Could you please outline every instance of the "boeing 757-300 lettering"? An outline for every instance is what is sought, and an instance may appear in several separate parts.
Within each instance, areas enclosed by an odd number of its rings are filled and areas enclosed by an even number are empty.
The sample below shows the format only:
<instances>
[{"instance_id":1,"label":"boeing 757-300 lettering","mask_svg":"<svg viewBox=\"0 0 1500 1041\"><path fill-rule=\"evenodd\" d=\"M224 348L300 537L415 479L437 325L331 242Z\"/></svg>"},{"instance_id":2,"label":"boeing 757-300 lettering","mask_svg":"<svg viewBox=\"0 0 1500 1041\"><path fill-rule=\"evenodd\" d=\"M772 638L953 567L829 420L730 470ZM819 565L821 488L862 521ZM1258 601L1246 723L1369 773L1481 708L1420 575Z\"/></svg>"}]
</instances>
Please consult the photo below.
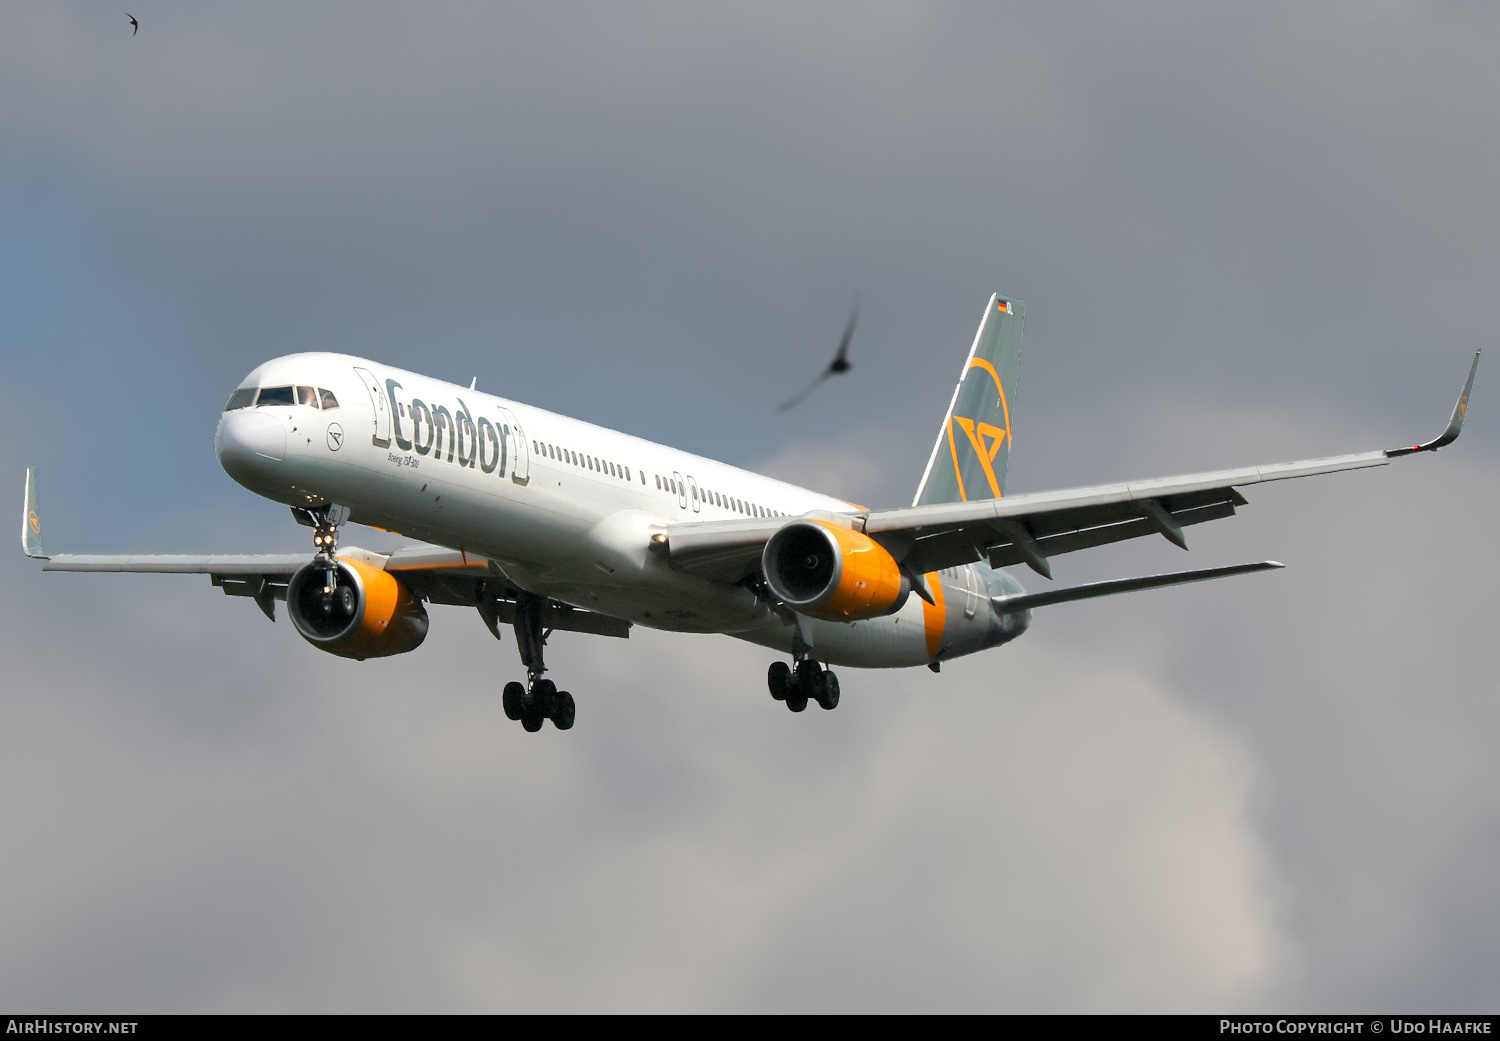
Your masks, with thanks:
<instances>
[{"instance_id":1,"label":"boeing 757-300 lettering","mask_svg":"<svg viewBox=\"0 0 1500 1041\"><path fill-rule=\"evenodd\" d=\"M504 685L503 709L529 731L574 725L575 699L546 676L545 637L552 629L626 638L632 625L682 632L727 634L779 652L767 671L770 693L794 712L838 706L841 684L829 666L888 668L928 666L1005 644L1028 630L1034 609L1052 604L1277 568L1269 561L1027 592L1003 568L1024 564L1049 580L1052 556L1154 534L1186 548L1184 528L1234 515L1249 484L1388 464L1393 457L1441 449L1459 436L1479 359L1477 352L1446 431L1430 442L1397 449L1061 491L1004 496L1024 318L1024 304L996 294L989 301L911 506L874 510L595 425L360 358L328 353L295 354L265 362L234 390L220 418L214 446L222 468L243 487L285 505L313 534L311 555L100 556L44 554L35 474L27 472L22 545L50 571L206 573L226 594L251 598L272 621L280 600L299 635L323 652L361 660L415 651L427 636L429 603L475 607L494 636L512 626L528 682ZM419 541L383 552L339 545L341 527L351 520Z\"/></svg>"}]
</instances>

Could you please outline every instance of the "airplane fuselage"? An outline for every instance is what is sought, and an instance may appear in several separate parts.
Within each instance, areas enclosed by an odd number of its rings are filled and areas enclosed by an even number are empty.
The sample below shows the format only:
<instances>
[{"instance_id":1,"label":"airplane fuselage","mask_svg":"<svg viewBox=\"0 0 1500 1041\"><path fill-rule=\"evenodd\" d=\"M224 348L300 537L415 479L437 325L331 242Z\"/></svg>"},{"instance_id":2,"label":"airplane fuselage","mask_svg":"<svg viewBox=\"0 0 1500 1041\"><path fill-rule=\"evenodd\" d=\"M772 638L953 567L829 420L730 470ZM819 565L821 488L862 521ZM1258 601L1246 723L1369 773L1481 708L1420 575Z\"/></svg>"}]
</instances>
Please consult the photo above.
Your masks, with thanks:
<instances>
[{"instance_id":1,"label":"airplane fuselage","mask_svg":"<svg viewBox=\"0 0 1500 1041\"><path fill-rule=\"evenodd\" d=\"M993 611L990 597L1022 592L1015 579L980 562L928 574L934 605L913 596L892 615L845 623L802 618L795 624L762 589L701 578L677 569L650 549L651 537L683 522L858 512L847 502L679 450L533 407L367 360L336 354L301 354L270 360L247 376L242 388L288 388L274 403L246 404L241 394L219 420L215 451L229 476L257 494L293 507L314 509L333 503L348 507L353 521L453 549L475 558L522 590L661 630L723 633L788 652L799 632L818 661L857 667L921 666L1003 644L1026 630L1029 613Z\"/></svg>"}]
</instances>

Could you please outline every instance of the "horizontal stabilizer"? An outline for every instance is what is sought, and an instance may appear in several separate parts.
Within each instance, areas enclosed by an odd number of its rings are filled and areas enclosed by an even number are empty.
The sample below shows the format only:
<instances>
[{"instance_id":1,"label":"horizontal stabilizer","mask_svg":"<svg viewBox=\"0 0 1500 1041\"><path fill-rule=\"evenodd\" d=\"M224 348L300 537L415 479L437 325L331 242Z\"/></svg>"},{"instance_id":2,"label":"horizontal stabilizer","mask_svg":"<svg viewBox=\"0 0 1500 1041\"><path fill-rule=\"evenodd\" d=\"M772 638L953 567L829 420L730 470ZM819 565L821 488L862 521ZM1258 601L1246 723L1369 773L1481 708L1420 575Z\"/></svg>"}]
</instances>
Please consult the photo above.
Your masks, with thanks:
<instances>
[{"instance_id":1,"label":"horizontal stabilizer","mask_svg":"<svg viewBox=\"0 0 1500 1041\"><path fill-rule=\"evenodd\" d=\"M1025 594L992 597L992 602L998 611L1013 611L1128 592L1162 587L1281 568L1283 564L1272 560L1231 566L1092 583L1064 589Z\"/></svg>"}]
</instances>

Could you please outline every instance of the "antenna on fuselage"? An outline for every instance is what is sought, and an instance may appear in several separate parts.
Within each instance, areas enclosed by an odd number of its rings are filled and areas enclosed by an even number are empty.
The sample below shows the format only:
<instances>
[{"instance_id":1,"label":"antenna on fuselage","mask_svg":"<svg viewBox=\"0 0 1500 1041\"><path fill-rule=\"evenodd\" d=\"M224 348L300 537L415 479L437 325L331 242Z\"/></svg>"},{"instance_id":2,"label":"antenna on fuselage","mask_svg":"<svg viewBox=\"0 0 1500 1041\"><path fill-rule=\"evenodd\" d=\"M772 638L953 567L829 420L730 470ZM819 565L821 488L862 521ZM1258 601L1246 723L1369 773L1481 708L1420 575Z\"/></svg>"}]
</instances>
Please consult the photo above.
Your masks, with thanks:
<instances>
[{"instance_id":1,"label":"antenna on fuselage","mask_svg":"<svg viewBox=\"0 0 1500 1041\"><path fill-rule=\"evenodd\" d=\"M471 379L470 390L475 390L477 386L477 375Z\"/></svg>"}]
</instances>

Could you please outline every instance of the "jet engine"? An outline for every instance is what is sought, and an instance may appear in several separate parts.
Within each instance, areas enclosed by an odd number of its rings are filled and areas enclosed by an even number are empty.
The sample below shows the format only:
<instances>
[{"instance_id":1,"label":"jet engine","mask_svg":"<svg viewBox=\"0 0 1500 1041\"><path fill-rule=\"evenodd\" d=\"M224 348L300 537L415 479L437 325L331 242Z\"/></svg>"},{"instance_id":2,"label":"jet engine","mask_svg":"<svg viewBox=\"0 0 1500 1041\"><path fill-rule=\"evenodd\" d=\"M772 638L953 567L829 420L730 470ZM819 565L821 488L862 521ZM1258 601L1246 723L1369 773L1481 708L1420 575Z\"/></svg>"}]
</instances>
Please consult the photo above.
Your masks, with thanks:
<instances>
[{"instance_id":1,"label":"jet engine","mask_svg":"<svg viewBox=\"0 0 1500 1041\"><path fill-rule=\"evenodd\" d=\"M287 590L287 611L297 631L312 645L330 653L359 660L414 651L423 641L428 631L428 616L421 602L393 575L360 562L336 557L335 587L328 587L326 565L316 560L304 566L291 577Z\"/></svg>"},{"instance_id":2,"label":"jet engine","mask_svg":"<svg viewBox=\"0 0 1500 1041\"><path fill-rule=\"evenodd\" d=\"M803 614L833 621L850 621L892 614L902 608L912 588L887 549L863 533L818 520L797 520L782 527L765 545L762 561L763 573L770 588L786 605Z\"/></svg>"}]
</instances>

